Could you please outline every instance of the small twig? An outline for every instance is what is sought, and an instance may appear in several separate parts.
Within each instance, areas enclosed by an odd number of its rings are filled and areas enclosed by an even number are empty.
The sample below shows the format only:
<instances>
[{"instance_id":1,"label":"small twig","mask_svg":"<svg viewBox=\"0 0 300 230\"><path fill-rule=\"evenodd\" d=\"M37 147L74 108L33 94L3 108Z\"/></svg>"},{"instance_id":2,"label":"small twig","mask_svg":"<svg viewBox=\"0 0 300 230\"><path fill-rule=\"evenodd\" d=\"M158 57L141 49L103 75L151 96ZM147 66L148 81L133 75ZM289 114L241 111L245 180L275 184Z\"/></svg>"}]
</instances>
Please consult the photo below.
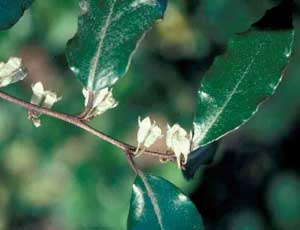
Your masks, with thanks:
<instances>
[{"instance_id":1,"label":"small twig","mask_svg":"<svg viewBox=\"0 0 300 230\"><path fill-rule=\"evenodd\" d=\"M66 114L58 112L45 108L31 104L22 100L6 94L0 91L0 98L7 101L15 104L28 110L28 111L32 111L41 114L47 115L54 118L61 120L74 125L88 132L109 143L117 147L126 152L130 152L132 156L136 149L137 148L133 146L120 141L112 137L93 128L85 123L76 116ZM177 159L174 156L166 153L157 152L155 151L145 150L144 153L145 154L161 158L164 158L173 161Z\"/></svg>"},{"instance_id":2,"label":"small twig","mask_svg":"<svg viewBox=\"0 0 300 230\"><path fill-rule=\"evenodd\" d=\"M176 159L176 158L174 154L170 154L169 152L164 153L157 151L145 149L143 153L144 154L146 154L150 156L156 157L163 158L170 161L174 161L175 163ZM139 155L135 155L134 153L135 153L137 149L138 148L134 146L130 146L129 151L133 153L134 157L139 157Z\"/></svg>"},{"instance_id":3,"label":"small twig","mask_svg":"<svg viewBox=\"0 0 300 230\"><path fill-rule=\"evenodd\" d=\"M139 175L139 171L140 171L134 160L133 155L133 153L128 151L125 151L125 153L127 157L129 164L133 170L137 175Z\"/></svg>"}]
</instances>

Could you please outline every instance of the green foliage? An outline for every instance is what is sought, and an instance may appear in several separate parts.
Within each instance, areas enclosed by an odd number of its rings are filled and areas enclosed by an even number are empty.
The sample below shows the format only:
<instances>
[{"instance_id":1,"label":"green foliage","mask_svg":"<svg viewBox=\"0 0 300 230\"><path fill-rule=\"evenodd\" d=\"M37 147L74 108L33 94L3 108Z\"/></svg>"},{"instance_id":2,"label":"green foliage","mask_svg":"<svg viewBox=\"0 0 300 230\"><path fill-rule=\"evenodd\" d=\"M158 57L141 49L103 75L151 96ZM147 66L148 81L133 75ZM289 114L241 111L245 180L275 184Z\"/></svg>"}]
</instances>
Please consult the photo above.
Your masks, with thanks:
<instances>
[{"instance_id":1,"label":"green foliage","mask_svg":"<svg viewBox=\"0 0 300 230\"><path fill-rule=\"evenodd\" d=\"M128 219L128 229L133 230L143 229L160 230L164 229L167 230L177 229L188 230L203 230L204 228L201 217L199 215L196 208L192 202L173 185L164 179L158 177L146 175L141 175L137 177L133 187L130 209Z\"/></svg>"},{"instance_id":2,"label":"green foliage","mask_svg":"<svg viewBox=\"0 0 300 230\"><path fill-rule=\"evenodd\" d=\"M30 6L33 1L34 0L1 0L0 5L0 30L6 29L10 27L16 23L23 14L26 9Z\"/></svg>"},{"instance_id":3,"label":"green foliage","mask_svg":"<svg viewBox=\"0 0 300 230\"><path fill-rule=\"evenodd\" d=\"M1 168L0 181L0 227L13 228L9 222L17 218L30 219L32 215L46 225L50 219L56 228L72 229L80 227L91 228L124 228L132 176L123 157L118 155L115 149L66 124L46 118L45 126L38 130L33 129L25 118L19 116L25 111L0 102L1 109L0 118L0 139ZM200 79L185 81L188 77L201 75L200 69L189 66L188 71L181 73L172 61L192 59L207 68L202 62L211 52L214 45L223 46L228 35L248 27L249 23L260 17L263 11L275 3L265 0L260 2L231 0L213 1L192 1L198 6L194 14L187 11L183 1L171 1L167 22L156 26L151 35L146 38L145 45L138 53L134 70L130 70L125 80L114 86L121 103L116 110L103 115L91 124L112 136L134 143L137 115L150 114L164 121L180 122L188 127L194 110L194 83ZM289 59L283 54L290 54L292 35L292 30L278 31L252 29L246 33L234 36L224 56L227 62L218 67L213 66L211 72L206 75L200 90L206 93L209 86L215 88L218 105L227 99L220 91L228 92L237 81L247 85L237 89L238 93L232 95L224 111L227 115L215 124L207 137L197 144L204 145L217 139L249 118L263 99L272 94L281 78L281 69ZM102 39L96 36L108 25L95 73L96 79L89 90L96 90L114 84L109 74L120 78L126 73L131 57L140 39L156 20L163 17L166 1L156 1L156 8L145 4L133 13L127 6L129 1L125 1L112 11L111 17L123 11L129 17L118 19L115 26L107 21L113 1L102 1L103 5L92 7L88 13L84 4L77 34L69 43L67 54L70 66L80 70L75 76L87 87L89 70L93 55ZM71 37L76 28L74 0L42 0L35 3L32 10L12 30L0 34L1 58L21 51L29 59L34 56L36 61L29 62L33 68L29 71L36 72L37 60L43 59L51 71L47 75L39 69L30 80L35 81L37 76L48 83L59 85L65 101L56 108L68 112L77 112L82 106L75 98L80 98L80 89L71 78L62 59L65 41ZM164 229L204 229L201 218L191 201L166 180L146 175L146 180L154 193L163 217ZM267 116L260 112L257 124L246 135L254 134L256 138L257 130L263 130L269 138L274 127L278 128L284 119L288 121L300 104L298 99L299 67L295 54L292 71L287 78L288 82L278 98L273 100L274 105L265 109ZM128 222L129 229L160 229L150 196L142 179L138 177L133 187L142 191L142 201L134 188ZM297 219L298 202L293 206L299 186L289 182L285 187L291 188L291 197L287 203L276 183L271 190L270 207L279 226L299 226ZM259 229L263 224L255 213L245 212L233 220L232 229ZM169 179L182 189L192 191L194 187L182 180L172 164L152 170ZM189 166L193 173L200 164L213 162L214 151L204 155L201 147L190 156ZM29 80L16 88L4 89L20 98L28 98ZM197 108L199 112L196 119L199 124L206 119L202 106L208 111L209 103L200 103ZM147 159L140 164L147 170L156 164ZM247 107L246 114L237 112L250 102L254 102L252 108ZM141 207L139 201L145 203L142 219L136 215ZM265 129L266 118L275 122L269 130ZM186 199L181 204L173 202L179 197ZM109 73L102 78L97 78L102 71ZM291 207L292 219L285 211ZM282 109L287 103L291 109L287 111ZM239 11L232 12L232 7L238 7ZM269 76L268 80L262 79L263 75ZM96 87L99 82L104 82L101 87ZM99 19L94 25L92 18ZM222 63L221 57L215 63ZM278 49L270 49L278 44ZM223 121L226 127L219 126ZM93 4L97 1L85 1ZM195 180L194 185L202 181Z\"/></svg>"},{"instance_id":4,"label":"green foliage","mask_svg":"<svg viewBox=\"0 0 300 230\"><path fill-rule=\"evenodd\" d=\"M249 31L234 36L229 42L227 52L223 55L217 58L211 68L202 81L198 94L198 101L197 112L194 123L195 135L194 141L196 146L204 146L218 139L242 125L257 111L260 104L268 97L274 93L283 76L283 72L289 60L291 54L294 37L294 32L293 28L279 29L259 28L255 23Z\"/></svg>"},{"instance_id":5,"label":"green foliage","mask_svg":"<svg viewBox=\"0 0 300 230\"><path fill-rule=\"evenodd\" d=\"M151 0L143 1L139 0L129 1L123 1L111 0L98 2L98 0L85 0L81 2L81 13L78 24L78 31L76 35L68 44L67 55L70 68L85 87L90 91L97 91L111 86L121 77L127 72L133 54L147 30L149 30L155 21L162 18L166 7L166 0Z\"/></svg>"}]
</instances>

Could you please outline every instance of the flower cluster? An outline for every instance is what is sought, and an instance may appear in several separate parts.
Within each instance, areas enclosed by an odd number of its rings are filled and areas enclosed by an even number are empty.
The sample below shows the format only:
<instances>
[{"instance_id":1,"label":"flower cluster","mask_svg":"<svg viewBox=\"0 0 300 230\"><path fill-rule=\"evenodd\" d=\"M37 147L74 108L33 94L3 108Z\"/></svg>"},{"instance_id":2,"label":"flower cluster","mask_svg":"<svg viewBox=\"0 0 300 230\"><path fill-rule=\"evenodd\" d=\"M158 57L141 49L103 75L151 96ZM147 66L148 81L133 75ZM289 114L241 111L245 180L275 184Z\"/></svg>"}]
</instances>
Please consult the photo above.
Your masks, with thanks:
<instances>
[{"instance_id":1,"label":"flower cluster","mask_svg":"<svg viewBox=\"0 0 300 230\"><path fill-rule=\"evenodd\" d=\"M180 168L187 163L189 153L191 152L192 134L190 131L189 135L179 124L175 124L171 127L167 124L166 142L168 149L174 153L177 159L178 167ZM150 118L147 117L142 120L139 118L138 122L139 128L137 134L138 148L137 146L136 154L138 155L142 154L146 147L147 149L154 144L156 140L163 137L161 129L158 125L156 125L155 121L151 122Z\"/></svg>"},{"instance_id":2,"label":"flower cluster","mask_svg":"<svg viewBox=\"0 0 300 230\"><path fill-rule=\"evenodd\" d=\"M7 63L0 62L0 87L4 87L16 82L22 80L27 76L27 72L25 68L22 65L22 61L20 58L12 57L7 61Z\"/></svg>"},{"instance_id":3,"label":"flower cluster","mask_svg":"<svg viewBox=\"0 0 300 230\"><path fill-rule=\"evenodd\" d=\"M92 92L91 96L93 97L92 104L92 106L87 116L90 119L102 114L108 110L114 108L118 105L118 103L114 98L112 92L112 90L108 88L105 88L101 90L96 92ZM89 101L90 91L83 89L83 94L85 98L85 106L88 106Z\"/></svg>"},{"instance_id":4,"label":"flower cluster","mask_svg":"<svg viewBox=\"0 0 300 230\"><path fill-rule=\"evenodd\" d=\"M181 164L185 165L187 162L189 153L191 152L192 136L192 132L189 133L177 124L175 124L171 127L168 125L167 133L166 142L168 149L173 150L177 159L178 166L181 166Z\"/></svg>"},{"instance_id":5,"label":"flower cluster","mask_svg":"<svg viewBox=\"0 0 300 230\"><path fill-rule=\"evenodd\" d=\"M154 144L156 140L162 137L162 132L160 128L156 125L155 121L152 123L149 117L144 118L146 119L141 120L140 116L138 122L139 127L137 135L138 146L136 150L136 155L138 155L142 154L145 148L148 148Z\"/></svg>"},{"instance_id":6,"label":"flower cluster","mask_svg":"<svg viewBox=\"0 0 300 230\"><path fill-rule=\"evenodd\" d=\"M33 94L31 100L31 104L32 104L46 108L50 109L55 103L61 100L61 97L58 97L57 94L51 91L48 91L44 90L43 84L40 82L38 82L34 84L33 83L32 88ZM40 114L35 112L29 111L29 118L33 123L35 127L40 127L41 123L40 118Z\"/></svg>"}]
</instances>

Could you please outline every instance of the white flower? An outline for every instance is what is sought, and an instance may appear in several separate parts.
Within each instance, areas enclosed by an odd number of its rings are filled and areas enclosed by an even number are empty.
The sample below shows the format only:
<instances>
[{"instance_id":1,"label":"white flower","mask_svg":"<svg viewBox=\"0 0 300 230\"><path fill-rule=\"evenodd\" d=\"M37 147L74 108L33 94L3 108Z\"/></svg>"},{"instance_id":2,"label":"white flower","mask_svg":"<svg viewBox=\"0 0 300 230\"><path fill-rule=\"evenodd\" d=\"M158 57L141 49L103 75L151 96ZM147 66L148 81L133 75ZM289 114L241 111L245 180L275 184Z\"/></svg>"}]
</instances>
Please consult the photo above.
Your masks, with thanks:
<instances>
[{"instance_id":1,"label":"white flower","mask_svg":"<svg viewBox=\"0 0 300 230\"><path fill-rule=\"evenodd\" d=\"M3 87L16 82L22 80L27 76L27 72L25 68L22 65L22 61L20 58L12 57L7 61L9 62L6 63L0 62L0 87Z\"/></svg>"},{"instance_id":2,"label":"white flower","mask_svg":"<svg viewBox=\"0 0 300 230\"><path fill-rule=\"evenodd\" d=\"M36 105L44 107L49 109L57 102L61 100L61 97L58 97L56 93L51 91L48 91L44 90L43 84L40 82L38 82L32 85L32 87L33 95L31 101L31 103Z\"/></svg>"},{"instance_id":3,"label":"white flower","mask_svg":"<svg viewBox=\"0 0 300 230\"><path fill-rule=\"evenodd\" d=\"M51 91L48 91L44 90L43 84L40 82L38 82L34 84L33 83L32 88L33 94L31 100L31 104L32 104L46 108L50 109L54 104L60 100L61 100L61 97L58 97L57 94ZM41 122L39 118L40 116L40 114L35 112L29 111L29 119L32 120L35 126L38 127L41 125Z\"/></svg>"},{"instance_id":4,"label":"white flower","mask_svg":"<svg viewBox=\"0 0 300 230\"><path fill-rule=\"evenodd\" d=\"M139 118L138 122L139 126L139 129L137 135L137 140L139 145L142 145L148 148L152 145L154 144L154 143L157 139L162 137L162 133L160 127L155 124L155 120L152 124L149 117L144 118L142 121L140 117Z\"/></svg>"},{"instance_id":5,"label":"white flower","mask_svg":"<svg viewBox=\"0 0 300 230\"><path fill-rule=\"evenodd\" d=\"M94 117L102 114L108 110L116 107L118 104L114 98L112 92L112 90L108 88L105 88L101 90L96 92L93 92L92 94L93 96L92 109L89 114L89 117ZM83 94L85 98L85 106L87 106L89 98L89 91L88 91L85 89L83 89Z\"/></svg>"},{"instance_id":6,"label":"white flower","mask_svg":"<svg viewBox=\"0 0 300 230\"><path fill-rule=\"evenodd\" d=\"M180 168L182 164L186 164L188 159L188 156L191 150L191 147L192 133L188 134L180 125L176 124L174 124L171 128L168 124L168 127L166 141L167 147L174 152L177 159L178 167ZM181 162L182 156L183 158L183 162Z\"/></svg>"}]
</instances>

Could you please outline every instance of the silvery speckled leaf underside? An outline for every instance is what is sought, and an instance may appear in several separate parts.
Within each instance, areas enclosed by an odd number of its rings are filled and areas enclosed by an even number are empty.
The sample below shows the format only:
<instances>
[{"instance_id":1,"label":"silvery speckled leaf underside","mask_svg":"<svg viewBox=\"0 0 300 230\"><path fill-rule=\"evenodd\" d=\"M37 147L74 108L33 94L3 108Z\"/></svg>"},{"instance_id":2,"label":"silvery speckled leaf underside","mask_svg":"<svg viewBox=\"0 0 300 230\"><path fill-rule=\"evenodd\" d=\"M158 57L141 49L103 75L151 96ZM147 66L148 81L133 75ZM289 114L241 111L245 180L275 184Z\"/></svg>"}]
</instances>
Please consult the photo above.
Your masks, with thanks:
<instances>
[{"instance_id":1,"label":"silvery speckled leaf underside","mask_svg":"<svg viewBox=\"0 0 300 230\"><path fill-rule=\"evenodd\" d=\"M90 91L97 91L113 85L120 77L124 76L127 71L130 64L133 53L146 32L149 30L156 20L162 19L167 5L167 0L83 0L80 2L81 12L78 24L78 30L74 38L69 41L67 49L67 57L70 68L83 85Z\"/></svg>"}]
</instances>

